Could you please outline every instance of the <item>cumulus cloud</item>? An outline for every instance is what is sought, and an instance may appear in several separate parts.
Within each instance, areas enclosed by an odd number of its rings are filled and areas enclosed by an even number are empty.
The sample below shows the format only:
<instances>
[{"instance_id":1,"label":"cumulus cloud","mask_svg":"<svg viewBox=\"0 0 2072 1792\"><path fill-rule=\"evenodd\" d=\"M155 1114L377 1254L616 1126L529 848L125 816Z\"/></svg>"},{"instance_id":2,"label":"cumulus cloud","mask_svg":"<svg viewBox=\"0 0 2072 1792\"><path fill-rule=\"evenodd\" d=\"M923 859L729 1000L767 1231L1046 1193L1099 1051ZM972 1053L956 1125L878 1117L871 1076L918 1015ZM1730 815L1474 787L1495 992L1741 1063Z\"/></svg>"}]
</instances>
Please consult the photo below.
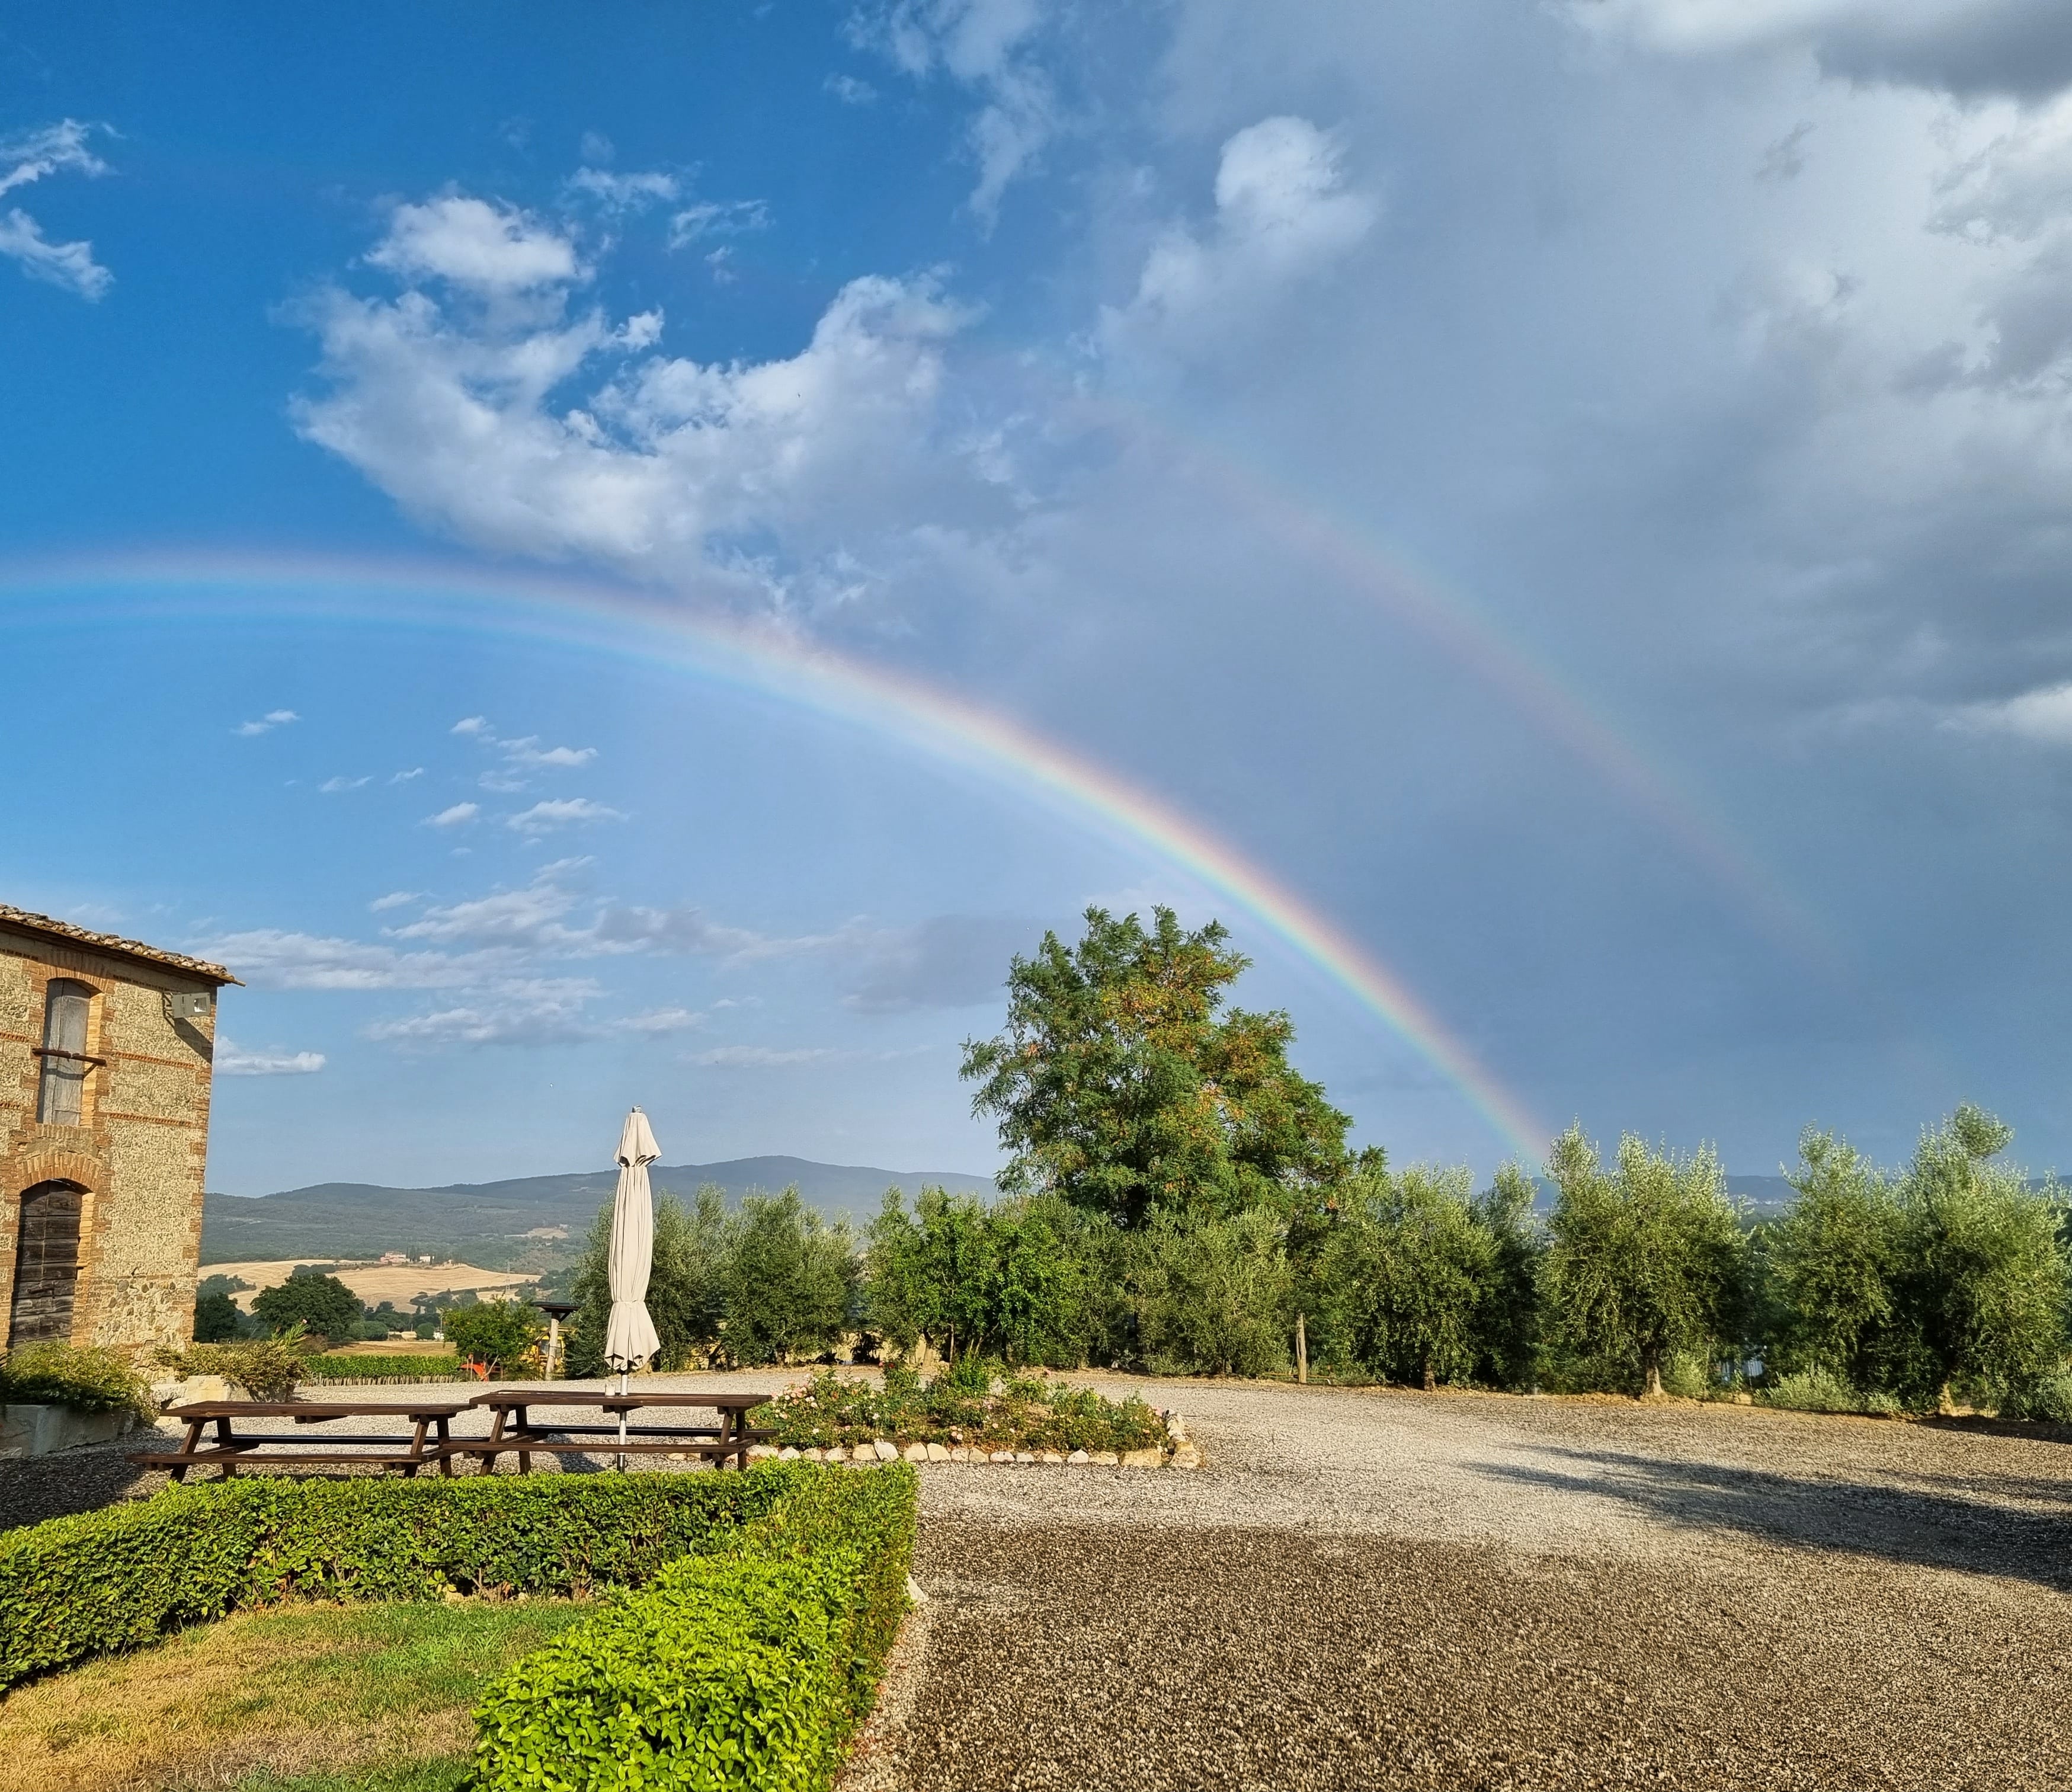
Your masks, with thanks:
<instances>
[{"instance_id":1,"label":"cumulus cloud","mask_svg":"<svg viewBox=\"0 0 2072 1792\"><path fill-rule=\"evenodd\" d=\"M294 1052L251 1050L239 1047L225 1037L218 1036L212 1064L216 1075L245 1077L315 1074L325 1068L326 1054L308 1050Z\"/></svg>"},{"instance_id":2,"label":"cumulus cloud","mask_svg":"<svg viewBox=\"0 0 2072 1792\"><path fill-rule=\"evenodd\" d=\"M615 212L638 212L656 203L672 202L680 195L681 184L677 177L666 172L650 171L624 174L586 166L571 176L566 184L572 191L581 194Z\"/></svg>"},{"instance_id":3,"label":"cumulus cloud","mask_svg":"<svg viewBox=\"0 0 2072 1792\"><path fill-rule=\"evenodd\" d=\"M760 199L726 202L700 201L674 214L670 223L669 246L680 249L706 238L763 231L768 228L771 221L767 203Z\"/></svg>"},{"instance_id":4,"label":"cumulus cloud","mask_svg":"<svg viewBox=\"0 0 2072 1792\"><path fill-rule=\"evenodd\" d=\"M422 892L398 890L388 893L376 899L369 904L370 911L378 913L407 905L421 898Z\"/></svg>"},{"instance_id":5,"label":"cumulus cloud","mask_svg":"<svg viewBox=\"0 0 2072 1792\"><path fill-rule=\"evenodd\" d=\"M2008 698L1952 706L1942 717L1946 725L1968 731L2003 734L2046 746L2072 746L2072 680L2025 692Z\"/></svg>"},{"instance_id":6,"label":"cumulus cloud","mask_svg":"<svg viewBox=\"0 0 2072 1792\"><path fill-rule=\"evenodd\" d=\"M1215 186L1215 216L1204 229L1172 224L1153 242L1128 303L1103 311L1100 335L1112 354L1189 357L1223 347L1290 289L1342 260L1370 232L1379 211L1375 197L1347 182L1341 142L1301 117L1274 117L1240 129L1223 144Z\"/></svg>"},{"instance_id":7,"label":"cumulus cloud","mask_svg":"<svg viewBox=\"0 0 2072 1792\"><path fill-rule=\"evenodd\" d=\"M823 83L824 89L845 105L858 106L874 104L878 97L877 89L869 82L844 73L830 74Z\"/></svg>"},{"instance_id":8,"label":"cumulus cloud","mask_svg":"<svg viewBox=\"0 0 2072 1792\"><path fill-rule=\"evenodd\" d=\"M113 273L94 260L88 240L54 242L46 238L37 220L20 208L10 208L0 220L0 254L15 261L27 276L72 292L91 302L100 300L113 284ZM0 142L0 195L32 184L55 173L71 171L92 177L108 173L108 166L88 146L94 127L69 118Z\"/></svg>"},{"instance_id":9,"label":"cumulus cloud","mask_svg":"<svg viewBox=\"0 0 2072 1792\"><path fill-rule=\"evenodd\" d=\"M388 233L364 259L410 283L435 278L480 294L513 294L561 286L587 277L570 237L518 209L454 193L421 204L399 203L390 216Z\"/></svg>"},{"instance_id":10,"label":"cumulus cloud","mask_svg":"<svg viewBox=\"0 0 2072 1792\"><path fill-rule=\"evenodd\" d=\"M466 824L477 819L480 813L479 804L463 801L451 805L424 819L424 825L441 828L450 828Z\"/></svg>"},{"instance_id":11,"label":"cumulus cloud","mask_svg":"<svg viewBox=\"0 0 2072 1792\"><path fill-rule=\"evenodd\" d=\"M349 991L458 988L495 976L516 962L510 955L485 951L458 954L434 951L406 951L384 943L275 929L254 929L216 935L199 943L198 949L215 961L227 964L247 983L269 988Z\"/></svg>"},{"instance_id":12,"label":"cumulus cloud","mask_svg":"<svg viewBox=\"0 0 2072 1792\"><path fill-rule=\"evenodd\" d=\"M298 722L301 718L292 709L281 709L268 713L261 719L247 721L238 725L232 732L240 738L255 738L269 733L278 727Z\"/></svg>"},{"instance_id":13,"label":"cumulus cloud","mask_svg":"<svg viewBox=\"0 0 2072 1792\"><path fill-rule=\"evenodd\" d=\"M397 277L404 290L385 299L328 288L306 310L322 343L324 391L294 405L299 432L348 461L420 520L484 546L550 559L580 556L636 577L779 606L852 588L857 549L877 539L897 549L954 492L961 505L999 487L997 458L973 442L964 420L939 415L946 347L969 319L932 276L860 277L841 288L797 355L762 363L709 364L656 351L664 323L659 310L615 321L572 303L587 273L570 237L516 209L454 195L422 206L400 205L368 264ZM485 718L468 717L455 732L486 732Z\"/></svg>"}]
</instances>

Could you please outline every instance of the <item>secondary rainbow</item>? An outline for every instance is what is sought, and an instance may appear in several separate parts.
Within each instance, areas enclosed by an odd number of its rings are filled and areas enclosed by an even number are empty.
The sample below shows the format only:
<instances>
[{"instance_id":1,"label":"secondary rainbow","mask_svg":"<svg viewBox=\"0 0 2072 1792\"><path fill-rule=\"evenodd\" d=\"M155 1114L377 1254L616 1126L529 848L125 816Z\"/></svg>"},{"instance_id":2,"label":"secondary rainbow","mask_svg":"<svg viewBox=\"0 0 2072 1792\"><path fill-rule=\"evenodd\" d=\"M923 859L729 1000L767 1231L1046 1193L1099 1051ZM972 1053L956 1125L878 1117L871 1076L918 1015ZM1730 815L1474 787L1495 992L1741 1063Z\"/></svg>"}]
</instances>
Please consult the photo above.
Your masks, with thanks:
<instances>
[{"instance_id":1,"label":"secondary rainbow","mask_svg":"<svg viewBox=\"0 0 2072 1792\"><path fill-rule=\"evenodd\" d=\"M1379 956L1227 841L1170 803L1015 720L902 672L835 653L782 632L678 610L622 588L530 572L491 571L460 565L173 551L19 564L0 570L0 591L68 597L16 623L73 627L90 614L165 618L173 614L325 617L424 630L521 635L676 668L812 707L1015 788L1137 849L1146 849L1244 907L1295 951L1341 986L1447 1079L1523 1161L1536 1163L1550 1134Z\"/></svg>"}]
</instances>

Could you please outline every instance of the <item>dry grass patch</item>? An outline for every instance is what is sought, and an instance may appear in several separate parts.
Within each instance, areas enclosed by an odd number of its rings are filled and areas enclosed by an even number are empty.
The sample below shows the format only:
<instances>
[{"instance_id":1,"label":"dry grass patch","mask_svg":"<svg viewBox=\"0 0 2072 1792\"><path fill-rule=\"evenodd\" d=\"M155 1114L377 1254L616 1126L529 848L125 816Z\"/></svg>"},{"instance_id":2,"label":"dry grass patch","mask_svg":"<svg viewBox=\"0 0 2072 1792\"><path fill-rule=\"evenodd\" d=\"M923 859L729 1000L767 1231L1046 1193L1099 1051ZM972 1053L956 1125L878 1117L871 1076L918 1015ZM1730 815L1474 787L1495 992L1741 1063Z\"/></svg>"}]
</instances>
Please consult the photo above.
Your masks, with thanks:
<instances>
[{"instance_id":1,"label":"dry grass patch","mask_svg":"<svg viewBox=\"0 0 2072 1792\"><path fill-rule=\"evenodd\" d=\"M245 1613L183 1633L146 1650L92 1662L17 1688L0 1701L0 1792L122 1792L279 1784L279 1780L458 1753L472 1740L469 1712L483 1684L510 1662L546 1642L591 1608L579 1601L545 1601L301 1607Z\"/></svg>"}]
</instances>

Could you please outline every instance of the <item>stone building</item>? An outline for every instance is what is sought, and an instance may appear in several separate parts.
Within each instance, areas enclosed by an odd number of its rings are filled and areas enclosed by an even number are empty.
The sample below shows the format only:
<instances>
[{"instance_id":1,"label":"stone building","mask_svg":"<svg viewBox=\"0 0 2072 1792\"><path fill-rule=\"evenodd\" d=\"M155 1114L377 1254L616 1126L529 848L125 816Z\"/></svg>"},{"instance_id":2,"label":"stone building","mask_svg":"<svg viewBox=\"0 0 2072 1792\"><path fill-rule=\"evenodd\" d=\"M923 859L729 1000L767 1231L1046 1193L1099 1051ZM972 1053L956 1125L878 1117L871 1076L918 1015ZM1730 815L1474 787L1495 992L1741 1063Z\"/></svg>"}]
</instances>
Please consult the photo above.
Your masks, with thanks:
<instances>
[{"instance_id":1,"label":"stone building","mask_svg":"<svg viewBox=\"0 0 2072 1792\"><path fill-rule=\"evenodd\" d=\"M220 966L0 905L0 1313L6 1316L6 1346L49 1339L137 1349L191 1338L202 1216L217 990L237 980Z\"/></svg>"}]
</instances>

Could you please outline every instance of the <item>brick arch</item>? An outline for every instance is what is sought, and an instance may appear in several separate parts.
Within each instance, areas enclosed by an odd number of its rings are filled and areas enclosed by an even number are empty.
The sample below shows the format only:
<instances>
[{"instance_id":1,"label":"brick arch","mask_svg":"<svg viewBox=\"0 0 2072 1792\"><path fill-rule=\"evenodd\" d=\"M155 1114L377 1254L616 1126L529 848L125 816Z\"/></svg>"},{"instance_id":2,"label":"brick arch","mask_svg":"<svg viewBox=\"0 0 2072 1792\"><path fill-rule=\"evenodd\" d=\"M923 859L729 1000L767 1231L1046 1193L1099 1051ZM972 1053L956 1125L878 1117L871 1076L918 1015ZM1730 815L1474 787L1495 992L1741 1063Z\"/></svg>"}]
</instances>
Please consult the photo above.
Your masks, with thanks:
<instances>
[{"instance_id":1,"label":"brick arch","mask_svg":"<svg viewBox=\"0 0 2072 1792\"><path fill-rule=\"evenodd\" d=\"M70 1182L90 1193L99 1190L105 1178L105 1166L96 1157L80 1153L53 1149L32 1153L15 1159L10 1179L14 1186L6 1191L11 1197L18 1197L28 1190L50 1182Z\"/></svg>"}]
</instances>

